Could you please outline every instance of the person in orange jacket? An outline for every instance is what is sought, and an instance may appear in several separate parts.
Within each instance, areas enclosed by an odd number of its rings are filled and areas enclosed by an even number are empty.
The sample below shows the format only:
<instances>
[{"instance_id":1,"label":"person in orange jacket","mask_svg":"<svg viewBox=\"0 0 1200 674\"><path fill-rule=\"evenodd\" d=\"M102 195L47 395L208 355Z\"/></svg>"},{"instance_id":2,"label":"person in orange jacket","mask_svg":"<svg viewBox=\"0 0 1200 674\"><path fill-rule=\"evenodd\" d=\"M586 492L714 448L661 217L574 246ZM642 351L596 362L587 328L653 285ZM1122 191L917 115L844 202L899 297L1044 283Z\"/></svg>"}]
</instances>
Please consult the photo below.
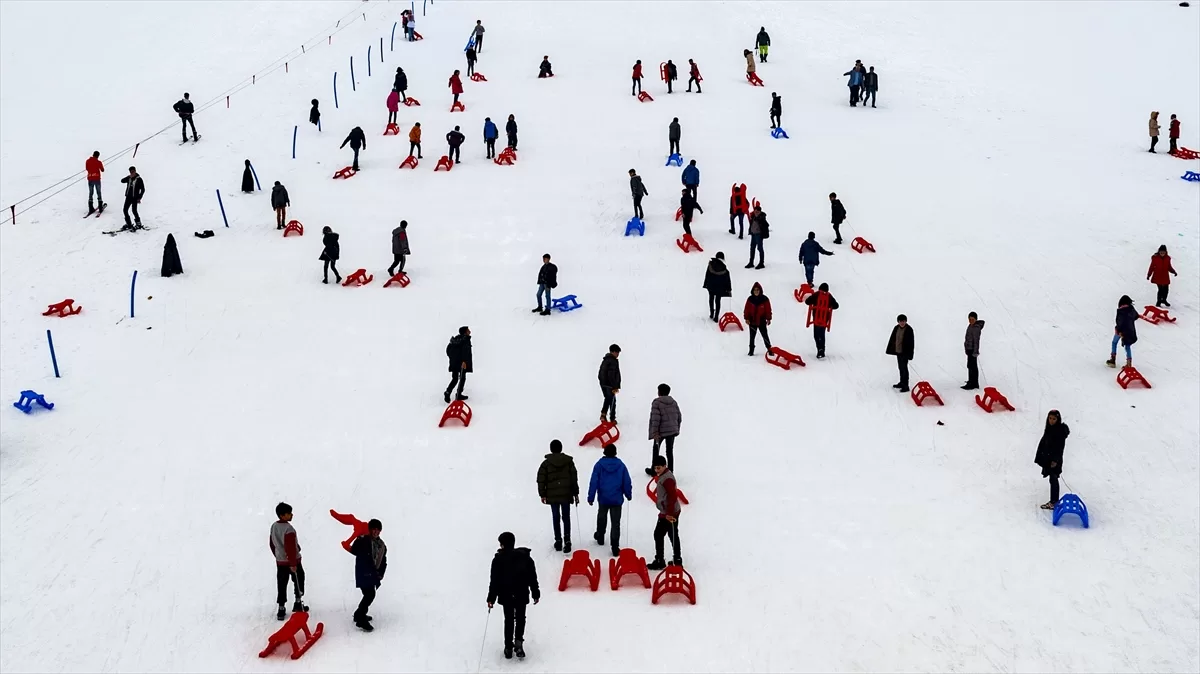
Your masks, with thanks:
<instances>
[{"instance_id":1,"label":"person in orange jacket","mask_svg":"<svg viewBox=\"0 0 1200 674\"><path fill-rule=\"evenodd\" d=\"M456 69L448 81L448 86L451 90L453 95L453 103L459 103L459 97L463 92L463 86L460 77L460 71Z\"/></svg>"},{"instance_id":2,"label":"person in orange jacket","mask_svg":"<svg viewBox=\"0 0 1200 674\"><path fill-rule=\"evenodd\" d=\"M99 159L100 155L99 151L95 151L90 158L86 159L85 166L86 174L88 185L88 215L92 215L97 210L93 203L93 191L99 204L99 209L102 213L106 205L103 201L101 191L101 175L105 170L102 161Z\"/></svg>"},{"instance_id":3,"label":"person in orange jacket","mask_svg":"<svg viewBox=\"0 0 1200 674\"><path fill-rule=\"evenodd\" d=\"M418 159L423 158L421 154L421 124L417 121L410 130L408 137L410 142L410 146L409 157L412 157L414 149L416 150Z\"/></svg>"},{"instance_id":4,"label":"person in orange jacket","mask_svg":"<svg viewBox=\"0 0 1200 674\"><path fill-rule=\"evenodd\" d=\"M640 59L638 59L633 67L632 74L632 86L631 95L636 95L641 92L641 80L643 76L642 71L642 63Z\"/></svg>"},{"instance_id":5,"label":"person in orange jacket","mask_svg":"<svg viewBox=\"0 0 1200 674\"><path fill-rule=\"evenodd\" d=\"M1171 306L1167 300L1171 275L1177 276L1177 272L1173 269L1172 262L1165 245L1160 245L1157 252L1152 257L1147 274L1147 280L1155 284L1158 288L1156 303L1156 307Z\"/></svg>"}]
</instances>

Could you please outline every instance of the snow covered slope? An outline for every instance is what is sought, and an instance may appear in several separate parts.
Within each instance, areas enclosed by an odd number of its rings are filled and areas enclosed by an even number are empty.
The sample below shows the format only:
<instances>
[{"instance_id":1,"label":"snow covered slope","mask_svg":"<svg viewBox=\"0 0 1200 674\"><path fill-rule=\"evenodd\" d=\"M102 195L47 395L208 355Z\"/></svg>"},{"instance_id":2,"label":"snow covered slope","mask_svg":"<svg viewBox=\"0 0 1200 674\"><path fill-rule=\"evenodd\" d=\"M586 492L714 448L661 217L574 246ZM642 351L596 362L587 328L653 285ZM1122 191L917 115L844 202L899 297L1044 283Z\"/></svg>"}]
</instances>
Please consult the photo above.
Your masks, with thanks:
<instances>
[{"instance_id":1,"label":"snow covered slope","mask_svg":"<svg viewBox=\"0 0 1200 674\"><path fill-rule=\"evenodd\" d=\"M1200 667L1200 329L1200 194L1177 176L1198 164L1144 152L1149 110L1183 119L1183 146L1200 146L1198 13L1172 3L434 3L418 20L423 42L389 44L403 3L325 1L304 3L0 3L0 198L6 206L76 171L95 148L107 158L175 121L169 107L184 91L216 105L195 115L202 141L179 147L176 127L109 162L104 184L111 211L87 221L82 183L0 227L0 393L36 389L57 405L50 413L0 412L0 670L24 671L498 671L515 665L501 659L501 617L486 615L487 570L498 532L512 530L538 562L545 598L529 611L528 671L1194 671ZM691 501L680 520L684 559L699 588L699 603L652 606L645 590L555 591L561 563L533 477L551 438L562 438L585 480L600 450L574 446L599 415L596 367L610 342L623 346L620 455L637 477L650 458L644 426L657 383L668 382L684 413L675 473ZM277 625L267 531L279 499L295 505L313 615L326 634L299 662L255 657ZM774 301L773 343L804 356L809 367L788 373L746 356L746 333L720 333L705 318L704 263L717 250L729 257L736 312L756 280ZM1180 274L1171 292L1176 325L1140 325L1134 360L1154 388L1122 391L1104 365L1118 296L1153 303L1142 270L1164 242ZM836 190L850 213L844 233L872 240L879 253L859 256L840 246L816 271L842 303L820 363L792 291L803 279L795 250L810 229L830 248L827 195ZM374 608L376 634L353 628L353 567L329 508L383 520L391 567ZM1071 426L1063 478L1091 509L1091 529L1051 525L1034 450L1051 407ZM674 245L680 169L664 168L667 123L680 117L683 151L703 171L695 233L706 253L683 255ZM475 335L471 428L437 428L447 376L443 346L461 324ZM725 201L733 182L745 182L773 222L764 271L742 269L748 244L726 234ZM898 312L916 329L914 380L930 380L947 405L920 409L892 388L895 364L882 351ZM983 317L983 383L1003 390L1018 411L987 415L961 390L966 313ZM400 127L423 123L426 157L416 171L398 171L408 141L382 136L391 74L402 65L421 107L400 109ZM490 81L466 84L466 112L450 114L447 82L476 18L489 30L478 68ZM250 158L264 186L285 183L304 237L279 238L266 194L238 195L243 160ZM120 220L120 177L131 163L146 177L145 233L99 236ZM547 318L530 314L543 252L560 266L558 294L576 293L586 308ZM321 226L340 232L343 273L366 267L377 279L364 289L320 285ZM483 159L482 121L511 115L520 123L520 163L502 168ZM857 57L880 72L879 109L850 109L843 76ZM411 287L382 289L394 225L409 221ZM705 93L667 95L654 73L667 58L701 65ZM764 90L746 85L742 55L761 25L773 36ZM624 237L631 166L648 185L646 237ZM651 556L654 505L635 495L623 542ZM328 179L351 158L337 146L354 125L368 132L361 173L347 182ZM463 163L448 174L431 169L455 123L468 135ZM165 280L157 274L165 234L178 237L185 275ZM770 91L782 94L789 140L773 140L767 131ZM629 69L642 58L653 104L629 96ZM574 543L608 559L589 539L595 511L581 504ZM44 306L70 296L85 308L69 319L42 318ZM52 377L44 329L53 328L62 379ZM306 124L310 98L321 99L323 132ZM136 318L128 318L128 283L138 269ZM542 55L554 61L555 79L534 78Z\"/></svg>"}]
</instances>

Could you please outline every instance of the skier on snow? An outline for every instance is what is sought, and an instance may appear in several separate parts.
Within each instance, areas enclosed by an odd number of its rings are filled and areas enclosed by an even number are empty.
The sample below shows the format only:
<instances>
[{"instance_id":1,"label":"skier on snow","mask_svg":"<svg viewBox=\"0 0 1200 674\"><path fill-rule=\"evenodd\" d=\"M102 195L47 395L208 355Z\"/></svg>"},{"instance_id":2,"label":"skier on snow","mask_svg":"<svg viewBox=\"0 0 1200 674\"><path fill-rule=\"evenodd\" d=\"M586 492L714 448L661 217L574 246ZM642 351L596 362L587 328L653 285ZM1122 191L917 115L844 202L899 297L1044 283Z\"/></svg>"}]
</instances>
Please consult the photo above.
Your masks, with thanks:
<instances>
[{"instance_id":1,"label":"skier on snow","mask_svg":"<svg viewBox=\"0 0 1200 674\"><path fill-rule=\"evenodd\" d=\"M1155 255L1153 255L1147 273L1147 280L1157 285L1156 307L1171 306L1167 299L1169 291L1170 278L1169 274L1178 276L1173 267L1167 248L1164 244L1159 247Z\"/></svg>"},{"instance_id":2,"label":"skier on snow","mask_svg":"<svg viewBox=\"0 0 1200 674\"><path fill-rule=\"evenodd\" d=\"M128 175L120 180L126 185L123 211L125 222L124 229L130 229L141 228L141 222L138 207L145 192L143 179L137 172L136 167L130 166ZM134 219L131 223L129 215L131 209Z\"/></svg>"},{"instance_id":3,"label":"skier on snow","mask_svg":"<svg viewBox=\"0 0 1200 674\"><path fill-rule=\"evenodd\" d=\"M88 215L92 215L97 210L93 201L93 194L95 195L96 201L100 204L99 209L102 213L106 205L103 201L101 191L101 184L102 174L105 169L100 157L99 151L95 151L85 162L86 177L88 185Z\"/></svg>"},{"instance_id":4,"label":"skier on snow","mask_svg":"<svg viewBox=\"0 0 1200 674\"><path fill-rule=\"evenodd\" d=\"M173 106L173 110L179 115L182 125L182 130L183 142L187 142L187 127L191 125L193 141L198 141L199 137L196 131L193 119L194 106L190 99L189 93L185 92L182 99L176 102Z\"/></svg>"}]
</instances>

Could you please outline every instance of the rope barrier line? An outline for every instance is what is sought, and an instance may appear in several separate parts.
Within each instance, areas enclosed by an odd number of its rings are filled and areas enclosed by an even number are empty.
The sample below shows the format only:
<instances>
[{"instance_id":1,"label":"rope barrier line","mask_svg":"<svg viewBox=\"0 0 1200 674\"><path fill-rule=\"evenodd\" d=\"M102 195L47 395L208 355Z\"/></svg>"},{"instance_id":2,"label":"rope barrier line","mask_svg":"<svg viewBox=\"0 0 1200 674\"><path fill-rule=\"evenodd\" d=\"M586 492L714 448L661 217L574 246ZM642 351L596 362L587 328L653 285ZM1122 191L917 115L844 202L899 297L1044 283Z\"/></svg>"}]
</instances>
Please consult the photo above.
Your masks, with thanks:
<instances>
[{"instance_id":1,"label":"rope barrier line","mask_svg":"<svg viewBox=\"0 0 1200 674\"><path fill-rule=\"evenodd\" d=\"M306 48L320 46L319 37L324 34L329 41L332 36L344 30L360 19L365 22L367 16L357 7L336 20L334 30L323 29L315 36L302 43L300 55L291 51L197 107L195 113L203 112L230 96L256 83L257 76L261 75L265 76L276 72L282 68L287 70L287 64L294 59L307 54ZM9 213L0 224L15 223L15 216L29 211L77 184L86 178L86 171L79 171L10 204ZM103 158L105 162L114 161L134 151L140 145L178 126L177 120L116 153ZM47 195L22 208L17 207L44 194ZM349 16L355 16L345 27L339 24Z\"/></svg>"}]
</instances>

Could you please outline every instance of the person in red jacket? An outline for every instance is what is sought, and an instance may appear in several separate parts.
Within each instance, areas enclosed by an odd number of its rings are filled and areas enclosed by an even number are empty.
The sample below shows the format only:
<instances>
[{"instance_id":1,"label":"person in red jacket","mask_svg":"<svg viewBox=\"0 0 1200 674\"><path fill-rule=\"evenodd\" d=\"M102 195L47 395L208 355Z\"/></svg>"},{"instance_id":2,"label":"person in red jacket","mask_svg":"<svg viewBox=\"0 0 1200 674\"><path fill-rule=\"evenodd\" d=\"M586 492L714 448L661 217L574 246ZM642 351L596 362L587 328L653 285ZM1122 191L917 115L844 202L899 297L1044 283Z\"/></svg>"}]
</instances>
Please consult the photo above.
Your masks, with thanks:
<instances>
[{"instance_id":1,"label":"person in red jacket","mask_svg":"<svg viewBox=\"0 0 1200 674\"><path fill-rule=\"evenodd\" d=\"M459 103L459 97L463 92L463 88L460 76L460 70L455 70L453 74L449 79L448 84L449 88L451 88L453 96L453 103Z\"/></svg>"},{"instance_id":2,"label":"person in red jacket","mask_svg":"<svg viewBox=\"0 0 1200 674\"><path fill-rule=\"evenodd\" d=\"M643 76L642 69L642 63L640 59L638 59L633 67L632 74L632 86L631 95L636 95L641 92L641 80Z\"/></svg>"},{"instance_id":3,"label":"person in red jacket","mask_svg":"<svg viewBox=\"0 0 1200 674\"><path fill-rule=\"evenodd\" d=\"M696 84L697 93L702 93L700 85L702 79L697 65L692 59L688 59L689 67L689 74L688 87L687 91L691 92L692 83Z\"/></svg>"},{"instance_id":4,"label":"person in red jacket","mask_svg":"<svg viewBox=\"0 0 1200 674\"><path fill-rule=\"evenodd\" d=\"M745 184L734 185L731 192L729 213L730 217L730 226L729 233L734 235L734 220L737 219L738 223L737 238L742 239L744 235L745 218L749 211L749 205L745 193Z\"/></svg>"},{"instance_id":5,"label":"person in red jacket","mask_svg":"<svg viewBox=\"0 0 1200 674\"><path fill-rule=\"evenodd\" d=\"M755 347L757 333L761 330L764 343L768 350L772 349L767 328L772 320L772 312L769 298L763 294L763 290L760 284L756 282L752 287L750 295L745 304L743 316L750 330L749 356L753 356Z\"/></svg>"},{"instance_id":6,"label":"person in red jacket","mask_svg":"<svg viewBox=\"0 0 1200 674\"><path fill-rule=\"evenodd\" d=\"M96 211L93 201L93 191L99 204L99 209L102 211L106 205L102 200L101 187L101 175L104 171L104 166L101 160L99 151L95 151L90 158L86 160L85 164L86 176L88 184L88 216Z\"/></svg>"},{"instance_id":7,"label":"person in red jacket","mask_svg":"<svg viewBox=\"0 0 1200 674\"><path fill-rule=\"evenodd\" d=\"M1157 252L1152 257L1147 274L1147 280L1157 285L1157 293L1156 306L1171 306L1167 300L1171 275L1178 275L1173 268L1166 245L1160 245Z\"/></svg>"},{"instance_id":8,"label":"person in red jacket","mask_svg":"<svg viewBox=\"0 0 1200 674\"><path fill-rule=\"evenodd\" d=\"M1180 136L1180 123L1175 114L1170 115L1169 134L1170 153L1174 155L1177 151L1177 143Z\"/></svg>"}]
</instances>

